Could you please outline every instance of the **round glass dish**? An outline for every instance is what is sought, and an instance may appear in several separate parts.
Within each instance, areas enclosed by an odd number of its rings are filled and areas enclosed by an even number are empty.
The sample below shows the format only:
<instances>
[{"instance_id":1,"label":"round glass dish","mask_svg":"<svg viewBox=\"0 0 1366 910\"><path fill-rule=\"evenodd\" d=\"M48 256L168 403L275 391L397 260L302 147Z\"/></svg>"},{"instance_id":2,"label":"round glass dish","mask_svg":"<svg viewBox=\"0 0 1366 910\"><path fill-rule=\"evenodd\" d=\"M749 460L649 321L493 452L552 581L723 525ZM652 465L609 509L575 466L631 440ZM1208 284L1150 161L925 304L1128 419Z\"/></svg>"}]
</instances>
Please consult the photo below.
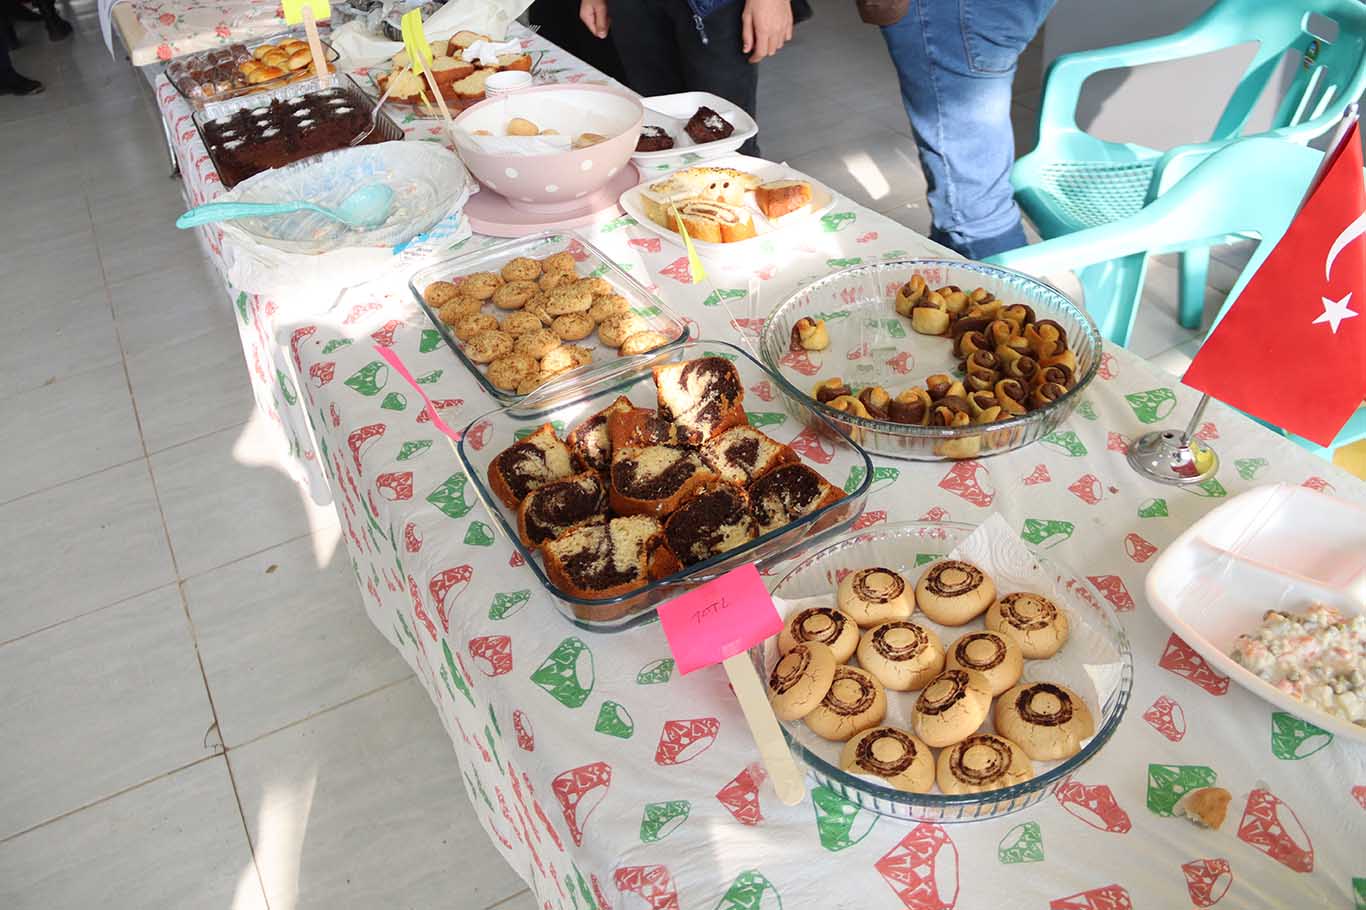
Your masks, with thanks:
<instances>
[{"instance_id":1,"label":"round glass dish","mask_svg":"<svg viewBox=\"0 0 1366 910\"><path fill-rule=\"evenodd\" d=\"M893 458L933 461L980 457L1019 448L1053 433L1070 414L1099 367L1102 339L1092 319L1062 292L1040 280L1012 270L964 260L917 259L882 262L843 269L798 290L768 315L761 338L761 358L791 392L808 398L817 412L844 428L865 450ZM892 397L906 388L924 385L927 376L942 372L960 379L964 375L946 337L918 335L910 327L910 320L897 314L893 302L897 289L918 274L933 288L955 284L968 292L980 286L1008 304L1022 303L1032 307L1038 319L1054 319L1064 328L1078 364L1075 387L1055 401L1020 416L988 424L956 428L917 426L852 416L816 401L812 393L818 381L840 376L855 392L866 386L883 386ZM831 346L820 352L791 352L790 343L793 324L805 317L825 319Z\"/></svg>"},{"instance_id":2,"label":"round glass dish","mask_svg":"<svg viewBox=\"0 0 1366 910\"><path fill-rule=\"evenodd\" d=\"M1131 649L1123 629L1084 576L1031 549L1032 560L1048 574L1056 577L1055 601L1067 611L1075 629L1080 621L1115 654L1114 665L1104 673L1108 692L1090 703L1097 729L1078 754L1057 763L1036 763L1036 776L1021 784L983 793L957 795L908 793L844 771L812 749L823 748L837 753L841 744L827 744L798 721L781 724L785 737L821 789L816 795L818 817L823 811L846 812L841 801L891 817L941 823L987 819L1018 811L1053 795L1070 776L1103 748L1120 724L1130 699L1134 675ZM844 535L793 566L771 590L772 596L789 601L832 593L842 572L877 565L892 568L912 580L918 577L921 565L949 553L974 531L977 526L947 522L908 522L880 526ZM750 650L752 661L765 680L777 657L776 637ZM889 698L914 700L915 692L889 692ZM1029 669L1037 661L1027 661L1024 679L1039 679ZM918 610L913 619L933 627ZM947 647L953 635L943 640ZM972 631L972 623L961 631Z\"/></svg>"}]
</instances>

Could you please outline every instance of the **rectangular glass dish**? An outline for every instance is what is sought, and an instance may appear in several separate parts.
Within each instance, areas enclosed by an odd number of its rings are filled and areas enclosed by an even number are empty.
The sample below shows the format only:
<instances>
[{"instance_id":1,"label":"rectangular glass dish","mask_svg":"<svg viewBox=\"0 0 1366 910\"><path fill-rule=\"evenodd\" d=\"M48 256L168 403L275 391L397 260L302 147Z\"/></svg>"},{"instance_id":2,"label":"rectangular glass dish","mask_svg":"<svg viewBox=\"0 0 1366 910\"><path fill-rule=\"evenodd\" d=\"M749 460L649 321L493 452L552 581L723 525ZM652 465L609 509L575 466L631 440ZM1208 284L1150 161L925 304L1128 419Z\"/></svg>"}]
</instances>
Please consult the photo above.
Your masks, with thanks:
<instances>
[{"instance_id":1,"label":"rectangular glass dish","mask_svg":"<svg viewBox=\"0 0 1366 910\"><path fill-rule=\"evenodd\" d=\"M751 425L795 450L802 461L846 493L842 499L744 545L622 595L604 599L580 598L559 589L549 580L539 556L520 542L515 511L505 508L489 488L488 467L498 454L543 424L552 423L561 438L581 422L611 404L621 394L638 406L654 408L657 402L651 369L658 361L638 363L578 386L578 397L547 402L537 396L516 409L496 410L473 420L462 434L457 451L476 493L504 535L523 558L560 612L574 624L595 631L619 631L652 618L656 606L739 565L753 562L761 571L820 541L846 530L863 512L874 469L870 458L843 433L812 413L809 420L789 418L789 413L810 410L801 401L787 401L770 373L749 354L723 341L689 340L671 351L668 360L685 360L715 355L728 358L736 367L746 392L744 402Z\"/></svg>"},{"instance_id":2,"label":"rectangular glass dish","mask_svg":"<svg viewBox=\"0 0 1366 910\"><path fill-rule=\"evenodd\" d=\"M275 78L256 83L248 83L238 68L239 63L256 59L254 53L257 48L293 40L307 41L304 31L300 28L249 42L241 42L177 58L166 66L167 79L196 112L221 102L271 91L282 86L314 78L314 68L311 62L298 70L288 71ZM333 72L340 53L324 40L320 39L325 60Z\"/></svg>"},{"instance_id":3,"label":"rectangular glass dish","mask_svg":"<svg viewBox=\"0 0 1366 910\"><path fill-rule=\"evenodd\" d=\"M643 285L581 236L571 231L548 231L492 245L480 250L434 263L413 274L408 282L411 293L443 339L488 395L503 404L514 405L532 396L543 402L581 394L586 384L606 373L642 369L668 358L672 352L688 340L690 333L686 322ZM430 283L485 271L497 272L509 261L518 257L541 259L567 250L575 259L579 277L597 276L606 279L648 326L670 339L665 345L643 354L624 358L600 340L596 330L585 339L571 343L591 349L594 361L561 374L526 396L497 387L487 377L487 367L474 363L453 331L427 303L422 292ZM502 319L516 310L501 310L487 301L482 311Z\"/></svg>"}]
</instances>

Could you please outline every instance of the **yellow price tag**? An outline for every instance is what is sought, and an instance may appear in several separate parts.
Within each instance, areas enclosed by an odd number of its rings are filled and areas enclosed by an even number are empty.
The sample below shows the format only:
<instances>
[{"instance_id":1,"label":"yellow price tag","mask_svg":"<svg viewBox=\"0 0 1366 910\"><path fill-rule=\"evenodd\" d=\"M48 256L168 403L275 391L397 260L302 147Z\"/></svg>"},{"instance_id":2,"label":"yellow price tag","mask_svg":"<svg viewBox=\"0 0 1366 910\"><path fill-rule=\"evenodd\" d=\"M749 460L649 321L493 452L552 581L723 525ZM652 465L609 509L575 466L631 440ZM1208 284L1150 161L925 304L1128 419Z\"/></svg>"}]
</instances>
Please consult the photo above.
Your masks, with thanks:
<instances>
[{"instance_id":1,"label":"yellow price tag","mask_svg":"<svg viewBox=\"0 0 1366 910\"><path fill-rule=\"evenodd\" d=\"M676 206L670 202L678 232L682 238L688 259L689 270L693 283L700 283L707 277L701 260Z\"/></svg>"},{"instance_id":2,"label":"yellow price tag","mask_svg":"<svg viewBox=\"0 0 1366 910\"><path fill-rule=\"evenodd\" d=\"M429 69L428 65L433 58L433 54L424 34L420 9L414 9L400 17L401 32L406 50L415 72L420 76Z\"/></svg>"},{"instance_id":3,"label":"yellow price tag","mask_svg":"<svg viewBox=\"0 0 1366 910\"><path fill-rule=\"evenodd\" d=\"M286 23L292 25L302 22L304 5L311 7L314 18L318 20L329 19L331 14L329 0L282 0L283 13Z\"/></svg>"}]
</instances>

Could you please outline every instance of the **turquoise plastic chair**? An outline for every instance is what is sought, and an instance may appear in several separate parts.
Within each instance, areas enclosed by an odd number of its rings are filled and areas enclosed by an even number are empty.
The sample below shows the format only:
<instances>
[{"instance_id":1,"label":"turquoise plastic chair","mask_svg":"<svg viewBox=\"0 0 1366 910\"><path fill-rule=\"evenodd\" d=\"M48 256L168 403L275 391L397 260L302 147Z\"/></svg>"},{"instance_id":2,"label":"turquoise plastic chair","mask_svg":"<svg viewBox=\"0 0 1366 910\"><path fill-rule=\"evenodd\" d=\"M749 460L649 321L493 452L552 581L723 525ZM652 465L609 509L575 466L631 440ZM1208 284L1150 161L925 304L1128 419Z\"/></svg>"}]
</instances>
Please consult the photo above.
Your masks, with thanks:
<instances>
[{"instance_id":1,"label":"turquoise plastic chair","mask_svg":"<svg viewBox=\"0 0 1366 910\"><path fill-rule=\"evenodd\" d=\"M1167 191L1211 153L1240 138L1253 107L1278 72L1284 54L1291 50L1304 61L1279 104L1270 131L1257 134L1304 143L1331 128L1366 86L1366 4L1358 0L1220 0L1189 26L1169 36L1059 57L1050 67L1042 96L1037 147L1017 162L1011 175L1018 203L1047 240L1130 217ZM1107 142L1087 134L1076 123L1076 107L1084 80L1101 71L1190 57L1257 41L1257 53L1240 79L1208 142L1182 146L1163 151L1134 144ZM1091 312L1107 340L1126 346L1139 301L1133 260L1100 262L1079 274ZM1162 241L1162 252L1180 251L1180 323L1187 328L1198 328L1202 319L1210 246L1234 238L1220 237L1194 246ZM1339 35L1330 43L1305 30L1312 12L1336 21ZM1237 192L1245 194L1250 183L1244 183Z\"/></svg>"},{"instance_id":2,"label":"turquoise plastic chair","mask_svg":"<svg viewBox=\"0 0 1366 910\"><path fill-rule=\"evenodd\" d=\"M1089 267L1106 262L1118 262L1126 283L1116 293L1137 295L1141 290L1147 257L1154 250L1175 245L1193 246L1219 236L1250 234L1259 239L1252 256L1235 283L1213 325L1217 325L1290 224L1323 157L1314 149L1277 139L1253 138L1235 142L1214 153L1161 197L1125 218L994 256L988 262L1039 275ZM1329 448L1271 427L1329 460L1335 448L1366 437L1366 409L1359 409Z\"/></svg>"}]
</instances>

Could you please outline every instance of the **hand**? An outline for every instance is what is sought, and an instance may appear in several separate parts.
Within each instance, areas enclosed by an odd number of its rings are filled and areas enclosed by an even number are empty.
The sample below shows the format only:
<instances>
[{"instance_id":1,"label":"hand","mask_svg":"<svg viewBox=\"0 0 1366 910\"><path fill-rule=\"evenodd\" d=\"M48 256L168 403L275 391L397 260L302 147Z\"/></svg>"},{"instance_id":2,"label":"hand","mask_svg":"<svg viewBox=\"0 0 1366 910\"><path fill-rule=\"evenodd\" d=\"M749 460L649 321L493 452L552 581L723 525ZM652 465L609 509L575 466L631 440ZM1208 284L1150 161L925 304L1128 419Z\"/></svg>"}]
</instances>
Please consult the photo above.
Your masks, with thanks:
<instances>
[{"instance_id":1,"label":"hand","mask_svg":"<svg viewBox=\"0 0 1366 910\"><path fill-rule=\"evenodd\" d=\"M793 19L790 0L746 0L742 18L742 51L749 55L749 62L754 63L774 54L792 37ZM584 0L585 6L590 1Z\"/></svg>"},{"instance_id":2,"label":"hand","mask_svg":"<svg viewBox=\"0 0 1366 910\"><path fill-rule=\"evenodd\" d=\"M603 39L607 37L610 26L610 20L606 0L581 0L579 16L584 25L599 39Z\"/></svg>"}]
</instances>

